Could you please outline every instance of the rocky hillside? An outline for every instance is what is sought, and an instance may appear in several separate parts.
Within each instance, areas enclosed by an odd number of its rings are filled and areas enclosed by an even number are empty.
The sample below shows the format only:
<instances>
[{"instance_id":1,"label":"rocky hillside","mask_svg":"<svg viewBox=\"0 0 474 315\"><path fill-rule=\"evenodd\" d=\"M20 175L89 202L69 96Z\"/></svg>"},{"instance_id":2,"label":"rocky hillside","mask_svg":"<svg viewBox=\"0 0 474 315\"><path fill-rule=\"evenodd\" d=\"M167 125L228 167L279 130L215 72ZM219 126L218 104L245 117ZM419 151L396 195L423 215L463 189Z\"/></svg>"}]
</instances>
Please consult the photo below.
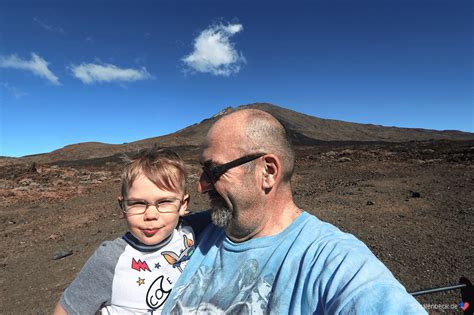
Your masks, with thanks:
<instances>
[{"instance_id":1,"label":"rocky hillside","mask_svg":"<svg viewBox=\"0 0 474 315\"><path fill-rule=\"evenodd\" d=\"M474 134L458 131L442 131L422 129L390 127L386 127L378 125L353 123L335 120L318 118L266 103L257 103L253 104L240 106L236 108L228 107L217 114L209 118L171 134L141 140L129 143L115 145L96 142L73 144L49 153L27 156L15 161L29 163L35 162L48 163L60 161L70 161L94 159L107 157L133 151L154 145L158 145L162 147L199 146L214 121L224 114L244 108L254 108L266 111L278 118L287 129L293 143L299 145L306 145L329 141L350 142L399 142L441 140L474 140Z\"/></svg>"}]
</instances>

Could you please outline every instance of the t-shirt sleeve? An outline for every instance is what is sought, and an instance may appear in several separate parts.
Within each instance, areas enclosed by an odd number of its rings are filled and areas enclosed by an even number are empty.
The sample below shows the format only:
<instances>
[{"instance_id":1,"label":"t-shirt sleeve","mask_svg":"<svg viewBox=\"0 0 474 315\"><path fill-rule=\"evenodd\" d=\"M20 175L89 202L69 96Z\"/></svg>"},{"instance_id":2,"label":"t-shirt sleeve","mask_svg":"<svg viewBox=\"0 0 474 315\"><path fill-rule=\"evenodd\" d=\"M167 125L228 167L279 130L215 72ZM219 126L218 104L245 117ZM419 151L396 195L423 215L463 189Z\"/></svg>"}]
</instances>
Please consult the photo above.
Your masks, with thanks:
<instances>
[{"instance_id":1,"label":"t-shirt sleeve","mask_svg":"<svg viewBox=\"0 0 474 315\"><path fill-rule=\"evenodd\" d=\"M354 295L341 309L340 314L420 314L427 314L426 310L409 294L401 288L391 285L377 285L355 293Z\"/></svg>"},{"instance_id":2,"label":"t-shirt sleeve","mask_svg":"<svg viewBox=\"0 0 474 315\"><path fill-rule=\"evenodd\" d=\"M316 306L313 310L318 309L330 314L427 314L423 307L405 289L393 276L391 272L372 253L364 244L352 236L347 235L335 241L329 240L318 254L319 258L324 257L324 264L315 266L316 274L312 273L310 277L314 279L314 289L309 292L319 292L323 305Z\"/></svg>"},{"instance_id":3,"label":"t-shirt sleeve","mask_svg":"<svg viewBox=\"0 0 474 315\"><path fill-rule=\"evenodd\" d=\"M60 302L69 315L76 314L93 314L100 309L102 305L110 305L112 289L112 283L116 264L121 253L120 248L113 242L108 241L102 243L88 260L72 283L64 292L61 297Z\"/></svg>"}]
</instances>

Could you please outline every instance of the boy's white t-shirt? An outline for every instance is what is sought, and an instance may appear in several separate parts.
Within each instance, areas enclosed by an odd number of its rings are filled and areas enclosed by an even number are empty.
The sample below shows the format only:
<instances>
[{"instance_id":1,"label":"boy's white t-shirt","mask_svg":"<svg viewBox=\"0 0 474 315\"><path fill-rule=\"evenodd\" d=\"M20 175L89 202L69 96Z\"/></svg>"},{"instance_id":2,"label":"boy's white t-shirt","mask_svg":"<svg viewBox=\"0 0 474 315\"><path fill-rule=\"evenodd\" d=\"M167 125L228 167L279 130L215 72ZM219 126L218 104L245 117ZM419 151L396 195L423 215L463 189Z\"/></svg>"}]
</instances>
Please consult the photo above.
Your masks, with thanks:
<instances>
[{"instance_id":1,"label":"boy's white t-shirt","mask_svg":"<svg viewBox=\"0 0 474 315\"><path fill-rule=\"evenodd\" d=\"M93 314L100 309L103 314L160 314L164 303L167 299L174 285L194 250L194 236L193 229L188 225L180 225L169 237L159 244L150 246L140 243L129 231L121 238L103 242L86 263L76 278L64 292L61 298L60 303L69 314Z\"/></svg>"}]
</instances>

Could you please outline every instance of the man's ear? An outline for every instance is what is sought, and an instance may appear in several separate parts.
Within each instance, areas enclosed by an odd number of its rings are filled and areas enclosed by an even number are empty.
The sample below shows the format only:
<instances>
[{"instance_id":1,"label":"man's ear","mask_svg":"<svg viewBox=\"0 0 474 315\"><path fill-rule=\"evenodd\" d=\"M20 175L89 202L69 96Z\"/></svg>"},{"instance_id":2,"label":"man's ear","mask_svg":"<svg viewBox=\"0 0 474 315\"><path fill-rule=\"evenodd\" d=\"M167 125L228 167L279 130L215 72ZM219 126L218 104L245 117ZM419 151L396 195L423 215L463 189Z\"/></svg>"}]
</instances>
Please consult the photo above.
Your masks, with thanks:
<instances>
[{"instance_id":1,"label":"man's ear","mask_svg":"<svg viewBox=\"0 0 474 315\"><path fill-rule=\"evenodd\" d=\"M179 210L179 214L180 216L184 216L185 214L189 213L188 208L189 203L190 199L190 195L189 194L185 194L181 203L180 209Z\"/></svg>"},{"instance_id":2,"label":"man's ear","mask_svg":"<svg viewBox=\"0 0 474 315\"><path fill-rule=\"evenodd\" d=\"M262 187L267 193L272 188L279 179L281 170L281 165L279 160L274 154L264 155L263 179L262 183Z\"/></svg>"}]
</instances>

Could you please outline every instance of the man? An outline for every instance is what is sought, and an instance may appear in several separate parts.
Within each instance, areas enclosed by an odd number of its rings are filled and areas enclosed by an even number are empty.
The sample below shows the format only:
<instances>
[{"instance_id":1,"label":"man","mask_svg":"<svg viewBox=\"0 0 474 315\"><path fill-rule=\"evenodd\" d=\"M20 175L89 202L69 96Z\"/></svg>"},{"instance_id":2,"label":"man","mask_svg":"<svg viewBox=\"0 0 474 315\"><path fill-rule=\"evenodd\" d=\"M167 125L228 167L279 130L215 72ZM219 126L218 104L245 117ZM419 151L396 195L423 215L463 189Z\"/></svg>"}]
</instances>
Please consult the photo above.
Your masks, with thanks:
<instances>
[{"instance_id":1,"label":"man","mask_svg":"<svg viewBox=\"0 0 474 315\"><path fill-rule=\"evenodd\" d=\"M165 306L164 312L175 314L205 313L218 314L333 314L340 313L381 314L427 314L424 310L362 242L300 209L293 201L290 181L294 164L294 154L288 141L284 127L271 115L262 111L249 109L234 112L222 118L213 125L206 138L200 158L203 170L198 186L198 191L209 195L214 223L202 232L199 244L191 260L176 284Z\"/></svg>"}]
</instances>

